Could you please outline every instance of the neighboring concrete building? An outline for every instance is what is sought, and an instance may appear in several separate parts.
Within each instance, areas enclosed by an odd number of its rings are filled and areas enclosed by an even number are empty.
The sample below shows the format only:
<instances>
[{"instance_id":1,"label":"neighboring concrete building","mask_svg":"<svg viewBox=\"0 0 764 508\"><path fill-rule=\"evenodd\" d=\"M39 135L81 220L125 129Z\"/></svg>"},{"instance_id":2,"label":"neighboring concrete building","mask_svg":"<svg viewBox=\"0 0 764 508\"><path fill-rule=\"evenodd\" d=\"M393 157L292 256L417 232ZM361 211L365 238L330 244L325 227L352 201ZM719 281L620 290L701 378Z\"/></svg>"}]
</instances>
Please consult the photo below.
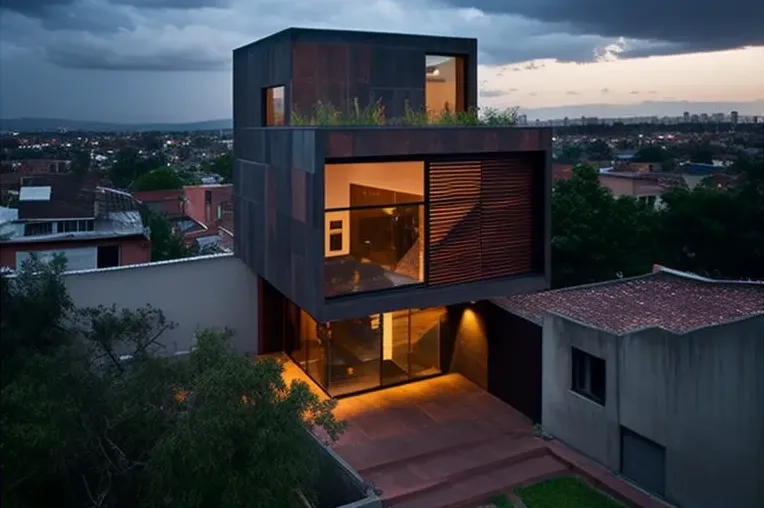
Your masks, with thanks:
<instances>
[{"instance_id":1,"label":"neighboring concrete building","mask_svg":"<svg viewBox=\"0 0 764 508\"><path fill-rule=\"evenodd\" d=\"M477 107L477 40L471 39L305 29L289 29L234 51L234 251L260 279L259 353L286 351L326 392L337 397L449 372L461 372L485 387L485 368L465 340L465 302L548 288L552 131L547 128L487 127L476 125L404 125L407 112L425 110L431 119L446 112L463 114ZM323 126L304 121L318 105L342 112L352 107L378 114L363 126Z\"/></svg>"},{"instance_id":2,"label":"neighboring concrete building","mask_svg":"<svg viewBox=\"0 0 764 508\"><path fill-rule=\"evenodd\" d=\"M177 189L133 192L133 196L150 210L163 215L182 233L188 244L197 243L200 248L216 251L226 251L231 249L231 242L228 236L231 222L230 215L232 196L232 184L203 184L192 186L185 186L181 189ZM229 228L219 232L219 225L226 223Z\"/></svg>"},{"instance_id":3,"label":"neighboring concrete building","mask_svg":"<svg viewBox=\"0 0 764 508\"><path fill-rule=\"evenodd\" d=\"M600 171L599 178L600 183L611 190L616 197L625 196L631 196L638 200L656 207L661 207L661 195L667 190L677 184L673 181L669 182L664 178L663 181L656 175L634 172Z\"/></svg>"},{"instance_id":4,"label":"neighboring concrete building","mask_svg":"<svg viewBox=\"0 0 764 508\"><path fill-rule=\"evenodd\" d=\"M144 227L135 201L129 193L98 186L90 186L75 178L38 176L25 178L25 185L20 188L17 208L4 208L1 215L0 230L0 266L14 268L18 266L34 252L45 259L59 252L67 256L68 269L78 270L144 263L150 261L151 247L148 232Z\"/></svg>"},{"instance_id":5,"label":"neighboring concrete building","mask_svg":"<svg viewBox=\"0 0 764 508\"><path fill-rule=\"evenodd\" d=\"M764 506L764 299L764 283L715 281L659 267L654 273L640 277L496 300L512 319L526 322L513 330L489 328L489 344L501 341L526 343L516 364L542 363L541 376L526 378L525 387L515 386L514 391L541 397L541 422L550 434L679 506L690 508L713 508L721 506L748 508ZM524 371L539 371L525 365Z\"/></svg>"}]
</instances>

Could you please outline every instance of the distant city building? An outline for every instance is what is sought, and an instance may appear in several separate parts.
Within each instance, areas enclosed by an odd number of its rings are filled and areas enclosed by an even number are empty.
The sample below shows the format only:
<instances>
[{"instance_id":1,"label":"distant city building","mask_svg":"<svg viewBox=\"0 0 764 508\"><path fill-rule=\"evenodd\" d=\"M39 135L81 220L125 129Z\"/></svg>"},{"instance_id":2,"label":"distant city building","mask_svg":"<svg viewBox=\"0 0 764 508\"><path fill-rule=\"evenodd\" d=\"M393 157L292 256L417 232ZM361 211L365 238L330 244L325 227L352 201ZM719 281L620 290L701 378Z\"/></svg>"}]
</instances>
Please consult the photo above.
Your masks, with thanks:
<instances>
[{"instance_id":1,"label":"distant city building","mask_svg":"<svg viewBox=\"0 0 764 508\"><path fill-rule=\"evenodd\" d=\"M730 120L733 125L738 123L739 119L739 115L737 111L732 111L730 115Z\"/></svg>"},{"instance_id":2,"label":"distant city building","mask_svg":"<svg viewBox=\"0 0 764 508\"><path fill-rule=\"evenodd\" d=\"M72 178L60 175L42 175L27 177L20 188L17 208L0 208L0 266L16 269L35 252L43 260L51 260L56 253L66 256L68 270L82 270L145 263L150 262L151 244L137 207L137 203L129 193L98 186L90 186Z\"/></svg>"},{"instance_id":3,"label":"distant city building","mask_svg":"<svg viewBox=\"0 0 764 508\"><path fill-rule=\"evenodd\" d=\"M690 113L685 111L683 114L683 122L685 123L689 123L690 121Z\"/></svg>"}]
</instances>

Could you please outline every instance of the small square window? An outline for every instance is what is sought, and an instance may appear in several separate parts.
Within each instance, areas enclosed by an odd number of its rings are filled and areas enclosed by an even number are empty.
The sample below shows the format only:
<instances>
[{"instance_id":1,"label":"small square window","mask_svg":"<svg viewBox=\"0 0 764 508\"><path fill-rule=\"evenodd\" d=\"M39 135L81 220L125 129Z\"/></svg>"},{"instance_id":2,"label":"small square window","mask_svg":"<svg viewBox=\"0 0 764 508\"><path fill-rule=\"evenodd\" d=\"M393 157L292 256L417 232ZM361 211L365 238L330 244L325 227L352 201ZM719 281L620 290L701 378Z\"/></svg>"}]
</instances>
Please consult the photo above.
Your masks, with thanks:
<instances>
[{"instance_id":1,"label":"small square window","mask_svg":"<svg viewBox=\"0 0 764 508\"><path fill-rule=\"evenodd\" d=\"M571 348L572 376L572 390L577 393L601 405L605 405L606 391L606 377L605 360L594 356L576 348Z\"/></svg>"},{"instance_id":2,"label":"small square window","mask_svg":"<svg viewBox=\"0 0 764 508\"><path fill-rule=\"evenodd\" d=\"M332 230L341 230L342 228L342 221L340 220L331 220L329 224L329 229Z\"/></svg>"},{"instance_id":3,"label":"small square window","mask_svg":"<svg viewBox=\"0 0 764 508\"><path fill-rule=\"evenodd\" d=\"M283 126L285 122L285 106L284 102L285 98L285 87L283 86L264 88L264 105L263 109L265 117L263 122L267 126Z\"/></svg>"},{"instance_id":4,"label":"small square window","mask_svg":"<svg viewBox=\"0 0 764 508\"><path fill-rule=\"evenodd\" d=\"M330 234L329 241L329 251L334 252L342 251L343 246L343 242L342 233L338 232L339 233L334 233Z\"/></svg>"}]
</instances>

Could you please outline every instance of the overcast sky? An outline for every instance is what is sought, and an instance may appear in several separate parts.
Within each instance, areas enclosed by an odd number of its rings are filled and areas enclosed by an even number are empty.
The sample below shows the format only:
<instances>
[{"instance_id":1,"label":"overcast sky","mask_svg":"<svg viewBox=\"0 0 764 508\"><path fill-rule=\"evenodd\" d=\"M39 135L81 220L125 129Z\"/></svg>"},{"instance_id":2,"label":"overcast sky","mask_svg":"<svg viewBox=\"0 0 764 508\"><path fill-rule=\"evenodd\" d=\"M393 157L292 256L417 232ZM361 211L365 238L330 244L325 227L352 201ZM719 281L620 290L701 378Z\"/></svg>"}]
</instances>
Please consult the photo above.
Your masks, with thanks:
<instances>
[{"instance_id":1,"label":"overcast sky","mask_svg":"<svg viewBox=\"0 0 764 508\"><path fill-rule=\"evenodd\" d=\"M183 122L231 117L231 49L290 26L371 30L477 37L479 41L481 105L533 108L601 103L620 104L648 101L746 102L764 99L764 2L759 0L428 0L0 0L0 117L28 116L127 122Z\"/></svg>"}]
</instances>

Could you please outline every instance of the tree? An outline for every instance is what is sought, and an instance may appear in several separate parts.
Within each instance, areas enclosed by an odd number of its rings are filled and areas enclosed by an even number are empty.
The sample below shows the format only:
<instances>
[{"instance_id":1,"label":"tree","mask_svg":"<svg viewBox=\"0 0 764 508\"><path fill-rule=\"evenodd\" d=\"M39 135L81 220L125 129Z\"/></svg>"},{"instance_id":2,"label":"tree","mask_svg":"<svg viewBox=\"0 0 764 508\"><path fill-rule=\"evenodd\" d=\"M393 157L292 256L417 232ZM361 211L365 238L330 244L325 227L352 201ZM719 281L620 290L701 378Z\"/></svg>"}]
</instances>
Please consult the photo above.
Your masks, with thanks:
<instances>
[{"instance_id":1,"label":"tree","mask_svg":"<svg viewBox=\"0 0 764 508\"><path fill-rule=\"evenodd\" d=\"M585 151L589 160L596 161L608 161L613 159L613 153L611 147L604 141L600 139L597 139L588 143L585 148Z\"/></svg>"},{"instance_id":2,"label":"tree","mask_svg":"<svg viewBox=\"0 0 764 508\"><path fill-rule=\"evenodd\" d=\"M764 279L764 164L760 161L742 160L732 169L740 175L738 184L731 189L721 189L700 185L691 190L680 188L673 189L662 196L665 206L660 213L659 239L663 263L676 268L714 277L738 279Z\"/></svg>"},{"instance_id":3,"label":"tree","mask_svg":"<svg viewBox=\"0 0 764 508\"><path fill-rule=\"evenodd\" d=\"M120 150L115 157L115 161L109 171L109 175L114 185L120 188L125 188L129 187L131 183L141 176L155 169L166 165L166 159L160 154L148 157L143 156L134 148L128 147Z\"/></svg>"},{"instance_id":4,"label":"tree","mask_svg":"<svg viewBox=\"0 0 764 508\"><path fill-rule=\"evenodd\" d=\"M615 198L610 191L599 183L598 172L590 166L580 165L574 168L572 178L556 182L553 189L552 210L552 283L555 288L613 279L620 276L632 276L649 271L653 262L652 251L654 240L655 214L652 209L629 197Z\"/></svg>"},{"instance_id":5,"label":"tree","mask_svg":"<svg viewBox=\"0 0 764 508\"><path fill-rule=\"evenodd\" d=\"M194 254L193 250L186 245L183 236L170 222L165 216L152 211L143 205L140 210L141 217L144 225L149 228L152 251L151 256L152 261L158 261L176 259L192 256Z\"/></svg>"},{"instance_id":6,"label":"tree","mask_svg":"<svg viewBox=\"0 0 764 508\"><path fill-rule=\"evenodd\" d=\"M663 163L675 157L673 151L657 145L649 145L643 147L638 150L632 159L634 162L659 163Z\"/></svg>"},{"instance_id":7,"label":"tree","mask_svg":"<svg viewBox=\"0 0 764 508\"><path fill-rule=\"evenodd\" d=\"M575 164L579 163L581 159L583 154L583 150L579 145L575 144L567 144L562 147L560 152L557 157L557 162L565 164Z\"/></svg>"},{"instance_id":8,"label":"tree","mask_svg":"<svg viewBox=\"0 0 764 508\"><path fill-rule=\"evenodd\" d=\"M234 164L232 154L228 153L216 157L207 168L210 172L214 173L222 177L225 182L231 182L233 178L233 168Z\"/></svg>"},{"instance_id":9,"label":"tree","mask_svg":"<svg viewBox=\"0 0 764 508\"><path fill-rule=\"evenodd\" d=\"M172 169L167 167L162 167L153 170L138 177L132 184L131 189L133 191L170 190L182 188L183 182L179 175Z\"/></svg>"},{"instance_id":10,"label":"tree","mask_svg":"<svg viewBox=\"0 0 764 508\"><path fill-rule=\"evenodd\" d=\"M2 308L0 417L3 481L2 504L14 508L58 505L84 507L243 507L298 506L297 489L311 499L316 491L318 463L315 447L308 445L306 430L322 427L330 440L336 440L344 427L333 418L334 401L321 401L304 383L284 384L281 366L273 360L255 362L232 353L229 331L199 330L196 347L186 360L158 355L160 334L173 326L158 309L148 306L134 310L104 307L77 309L72 306L62 276L63 264L59 259L48 265L34 259L23 266L15 278L2 277Z\"/></svg>"}]
</instances>

